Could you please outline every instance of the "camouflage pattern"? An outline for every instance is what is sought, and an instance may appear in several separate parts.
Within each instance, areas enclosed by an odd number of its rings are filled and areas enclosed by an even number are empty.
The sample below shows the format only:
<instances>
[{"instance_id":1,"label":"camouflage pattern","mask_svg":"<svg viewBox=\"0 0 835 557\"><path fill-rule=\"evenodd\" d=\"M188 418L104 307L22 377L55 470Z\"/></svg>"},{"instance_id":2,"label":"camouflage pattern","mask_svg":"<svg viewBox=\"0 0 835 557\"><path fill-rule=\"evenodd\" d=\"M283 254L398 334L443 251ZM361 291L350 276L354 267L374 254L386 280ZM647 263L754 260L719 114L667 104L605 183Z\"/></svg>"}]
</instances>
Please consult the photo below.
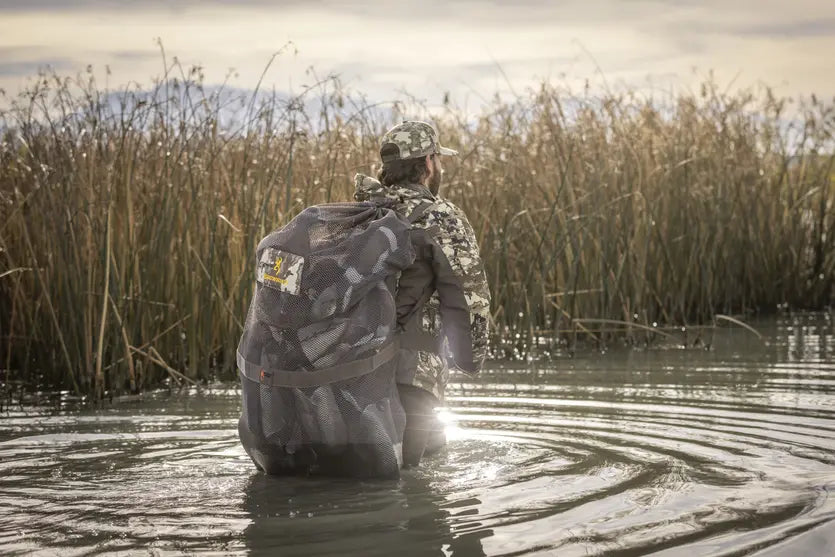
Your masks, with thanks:
<instances>
[{"instance_id":1,"label":"camouflage pattern","mask_svg":"<svg viewBox=\"0 0 835 557\"><path fill-rule=\"evenodd\" d=\"M301 282L301 274L303 270L304 260L301 256L271 248L267 248L263 252L257 268L257 281L263 285L295 295L299 294Z\"/></svg>"},{"instance_id":2,"label":"camouflage pattern","mask_svg":"<svg viewBox=\"0 0 835 557\"><path fill-rule=\"evenodd\" d=\"M395 210L405 216L410 215L416 207L426 201L432 202L432 206L412 226L429 230L447 258L455 274L461 282L469 309L473 359L479 368L487 353L490 295L474 231L464 213L452 203L432 194L425 186L414 184L385 187L375 179L358 174L355 179L357 201L365 201L375 198L386 198L396 202ZM442 401L449 374L446 359L435 353L419 351L418 356L418 367L413 384L431 392ZM424 307L421 317L421 328L436 337L441 331L440 300L436 291ZM443 350L450 350L447 343Z\"/></svg>"},{"instance_id":3,"label":"camouflage pattern","mask_svg":"<svg viewBox=\"0 0 835 557\"><path fill-rule=\"evenodd\" d=\"M421 157L432 154L449 155L458 155L457 151L441 146L435 128L426 122L416 121L405 121L386 132L381 141L381 157L384 162L390 162L394 160L401 160ZM399 155L382 156L382 148L392 143L398 147Z\"/></svg>"}]
</instances>

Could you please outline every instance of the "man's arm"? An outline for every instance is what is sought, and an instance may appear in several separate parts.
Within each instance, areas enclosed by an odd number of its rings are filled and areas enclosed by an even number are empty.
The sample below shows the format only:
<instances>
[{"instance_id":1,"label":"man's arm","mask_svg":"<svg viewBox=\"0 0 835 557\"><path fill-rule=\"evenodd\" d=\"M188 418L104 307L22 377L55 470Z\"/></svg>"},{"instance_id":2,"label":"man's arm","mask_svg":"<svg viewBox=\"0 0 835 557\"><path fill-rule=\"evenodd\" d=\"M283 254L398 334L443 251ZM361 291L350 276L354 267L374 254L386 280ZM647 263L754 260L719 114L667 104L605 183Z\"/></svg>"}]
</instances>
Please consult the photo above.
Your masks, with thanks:
<instances>
[{"instance_id":1,"label":"man's arm","mask_svg":"<svg viewBox=\"0 0 835 557\"><path fill-rule=\"evenodd\" d=\"M486 357L488 342L488 324L490 313L490 294L482 261L473 229L462 211L449 202L442 201L430 213L431 224L438 227L434 239L433 265L436 278L436 286L439 298L442 329L441 338L447 341L448 353L443 354L451 368L470 373L479 372Z\"/></svg>"}]
</instances>

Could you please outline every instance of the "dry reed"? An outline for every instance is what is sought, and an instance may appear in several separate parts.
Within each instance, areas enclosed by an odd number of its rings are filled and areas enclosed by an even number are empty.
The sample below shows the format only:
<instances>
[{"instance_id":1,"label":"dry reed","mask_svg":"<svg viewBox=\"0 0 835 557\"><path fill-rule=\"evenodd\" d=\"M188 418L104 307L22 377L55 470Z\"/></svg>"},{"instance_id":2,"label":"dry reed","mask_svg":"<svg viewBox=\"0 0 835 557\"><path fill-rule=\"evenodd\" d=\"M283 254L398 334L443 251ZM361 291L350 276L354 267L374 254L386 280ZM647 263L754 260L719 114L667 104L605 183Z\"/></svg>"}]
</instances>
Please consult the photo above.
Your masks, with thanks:
<instances>
[{"instance_id":1,"label":"dry reed","mask_svg":"<svg viewBox=\"0 0 835 557\"><path fill-rule=\"evenodd\" d=\"M295 97L205 90L198 67L187 72L173 63L151 90L104 91L89 74L73 80L45 73L0 114L0 364L9 380L64 386L95 397L157 386L166 380L179 384L234 377L234 351L253 286L253 251L259 239L310 203L350 199L352 174L375 171L378 138L388 125L404 116L424 116L414 107L376 108L345 93L335 79L326 79ZM587 333L604 342L607 334L633 340L666 325L710 323L716 313L770 312L782 305L820 309L832 304L835 287L835 110L816 98L795 105L764 92L724 93L708 82L698 92L654 99L633 93L594 95L587 89L579 94L548 84L512 101L497 101L473 119L452 108L436 118L443 139L461 150L461 157L447 164L445 194L465 210L477 232L492 292L498 356L522 355L537 338L564 339Z\"/></svg>"}]
</instances>

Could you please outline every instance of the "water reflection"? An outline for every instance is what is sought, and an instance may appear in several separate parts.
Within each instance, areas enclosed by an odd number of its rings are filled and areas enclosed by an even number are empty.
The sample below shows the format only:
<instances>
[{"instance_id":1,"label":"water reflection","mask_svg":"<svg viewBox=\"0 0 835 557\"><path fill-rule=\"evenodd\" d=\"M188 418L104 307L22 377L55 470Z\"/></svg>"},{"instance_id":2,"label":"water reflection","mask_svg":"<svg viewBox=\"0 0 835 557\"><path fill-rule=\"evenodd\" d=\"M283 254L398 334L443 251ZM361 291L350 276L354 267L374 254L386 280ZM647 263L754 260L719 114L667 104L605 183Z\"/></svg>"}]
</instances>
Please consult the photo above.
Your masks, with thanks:
<instances>
[{"instance_id":1,"label":"water reflection","mask_svg":"<svg viewBox=\"0 0 835 557\"><path fill-rule=\"evenodd\" d=\"M477 530L473 532L456 532L449 520L456 508L448 508L444 496L434 491L429 480L421 475L407 472L401 481L357 482L345 480L278 478L256 473L249 480L245 489L243 506L251 521L244 531L246 547L253 555L273 554L279 546L283 555L390 555L395 547L399 555L438 555L475 556L484 555L480 540L492 534L491 530ZM468 503L475 506L481 502L473 498Z\"/></svg>"},{"instance_id":2,"label":"water reflection","mask_svg":"<svg viewBox=\"0 0 835 557\"><path fill-rule=\"evenodd\" d=\"M764 555L826 555L833 542L835 469L835 365L829 359L835 346L831 317L812 314L760 325L766 342L739 328L717 331L712 350L659 349L585 354L547 364L497 363L477 380L461 378L450 388L447 405L449 447L394 483L267 477L257 473L235 438L240 396L236 388L176 397L161 394L98 411L31 407L10 409L0 419L0 553L112 554L130 552L310 555L314 554L491 555L517 554L600 555L743 555L765 550Z\"/></svg>"},{"instance_id":3,"label":"water reflection","mask_svg":"<svg viewBox=\"0 0 835 557\"><path fill-rule=\"evenodd\" d=\"M786 361L793 362L826 362L832 350L833 338L835 334L835 322L829 314L821 318L815 317L802 317L783 321L778 324L778 331L785 335Z\"/></svg>"}]
</instances>

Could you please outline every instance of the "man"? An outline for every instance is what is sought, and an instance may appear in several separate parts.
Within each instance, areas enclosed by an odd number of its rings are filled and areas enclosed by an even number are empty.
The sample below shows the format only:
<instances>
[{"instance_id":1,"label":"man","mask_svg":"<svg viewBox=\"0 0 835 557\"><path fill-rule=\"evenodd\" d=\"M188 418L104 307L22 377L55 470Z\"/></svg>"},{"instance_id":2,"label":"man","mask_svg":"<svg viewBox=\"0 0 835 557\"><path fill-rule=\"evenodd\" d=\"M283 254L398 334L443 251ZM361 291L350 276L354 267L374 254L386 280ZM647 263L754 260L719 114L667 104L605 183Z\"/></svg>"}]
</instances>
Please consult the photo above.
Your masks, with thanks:
<instances>
[{"instance_id":1,"label":"man","mask_svg":"<svg viewBox=\"0 0 835 557\"><path fill-rule=\"evenodd\" d=\"M440 448L445 442L442 429L432 409L442 402L450 369L472 374L479 371L486 357L490 295L474 232L465 215L460 209L440 196L443 170L440 156L457 155L456 151L440 146L436 130L429 124L419 121L404 121L388 131L381 140L382 167L376 179L360 174L356 176L355 200L390 199L398 213L412 220L412 240L416 254L415 262L401 273L396 301L400 348L396 369L398 388L407 417L403 448L403 459L406 466L416 465L424 455Z\"/></svg>"}]
</instances>

